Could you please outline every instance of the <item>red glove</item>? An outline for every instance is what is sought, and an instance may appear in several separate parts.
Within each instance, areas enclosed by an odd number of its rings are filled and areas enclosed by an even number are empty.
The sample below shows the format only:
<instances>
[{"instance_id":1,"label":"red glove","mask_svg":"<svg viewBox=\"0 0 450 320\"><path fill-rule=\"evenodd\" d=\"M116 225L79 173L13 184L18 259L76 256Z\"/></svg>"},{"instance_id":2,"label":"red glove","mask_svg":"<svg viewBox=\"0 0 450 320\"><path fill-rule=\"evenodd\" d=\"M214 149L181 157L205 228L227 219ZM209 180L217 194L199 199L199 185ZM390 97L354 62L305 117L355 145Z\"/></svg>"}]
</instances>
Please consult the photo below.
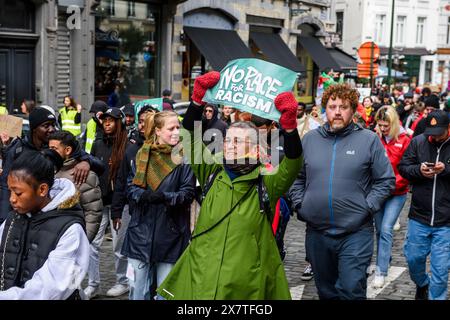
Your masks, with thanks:
<instances>
[{"instance_id":1,"label":"red glove","mask_svg":"<svg viewBox=\"0 0 450 320\"><path fill-rule=\"evenodd\" d=\"M205 94L208 89L213 87L216 85L220 78L220 73L216 71L212 71L200 76L198 76L195 80L194 84L193 93L191 97L193 101L201 105L205 104L202 100Z\"/></svg>"},{"instance_id":2,"label":"red glove","mask_svg":"<svg viewBox=\"0 0 450 320\"><path fill-rule=\"evenodd\" d=\"M276 96L274 103L278 111L280 111L281 115L279 122L281 126L284 130L295 129L297 128L297 112L298 104L292 92L283 92Z\"/></svg>"}]
</instances>

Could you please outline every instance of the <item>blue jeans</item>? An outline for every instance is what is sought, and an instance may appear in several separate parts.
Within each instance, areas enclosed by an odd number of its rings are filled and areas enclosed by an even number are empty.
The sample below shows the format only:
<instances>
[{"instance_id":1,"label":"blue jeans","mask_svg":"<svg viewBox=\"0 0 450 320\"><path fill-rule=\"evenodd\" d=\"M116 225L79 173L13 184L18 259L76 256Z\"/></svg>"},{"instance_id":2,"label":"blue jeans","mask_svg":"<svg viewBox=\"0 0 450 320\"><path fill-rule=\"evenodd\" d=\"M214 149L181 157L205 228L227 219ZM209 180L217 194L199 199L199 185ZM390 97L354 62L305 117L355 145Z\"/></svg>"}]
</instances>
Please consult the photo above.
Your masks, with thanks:
<instances>
[{"instance_id":1,"label":"blue jeans","mask_svg":"<svg viewBox=\"0 0 450 320\"><path fill-rule=\"evenodd\" d=\"M376 274L385 276L387 275L391 257L391 253L393 241L393 227L403 208L406 201L407 195L395 195L388 198L379 212L374 216L377 239L377 251Z\"/></svg>"},{"instance_id":2,"label":"blue jeans","mask_svg":"<svg viewBox=\"0 0 450 320\"><path fill-rule=\"evenodd\" d=\"M418 222L414 220L410 219L408 225L408 230L404 247L404 252L408 265L411 278L417 286L422 287L429 284L429 300L443 300L447 299L448 285L448 273L450 266L450 227L432 227ZM428 254L431 254L430 260L431 270L431 278L426 271L426 262Z\"/></svg>"},{"instance_id":3,"label":"blue jeans","mask_svg":"<svg viewBox=\"0 0 450 320\"><path fill-rule=\"evenodd\" d=\"M367 281L366 271L371 259L373 252L373 228L367 228L339 237L333 237L325 235L320 232L307 228L305 245L308 258L314 271L314 278L320 299L341 299L345 300L366 299Z\"/></svg>"},{"instance_id":4,"label":"blue jeans","mask_svg":"<svg viewBox=\"0 0 450 320\"><path fill-rule=\"evenodd\" d=\"M159 287L171 270L175 264L167 263L159 263L151 264L140 261L132 258L128 258L129 268L132 270L127 273L133 272L132 277L128 273L130 286L129 299L132 300L150 300L150 289L153 281L155 275L158 288ZM163 300L163 298L158 295L154 298L157 300ZM156 275L154 274L156 271Z\"/></svg>"}]
</instances>

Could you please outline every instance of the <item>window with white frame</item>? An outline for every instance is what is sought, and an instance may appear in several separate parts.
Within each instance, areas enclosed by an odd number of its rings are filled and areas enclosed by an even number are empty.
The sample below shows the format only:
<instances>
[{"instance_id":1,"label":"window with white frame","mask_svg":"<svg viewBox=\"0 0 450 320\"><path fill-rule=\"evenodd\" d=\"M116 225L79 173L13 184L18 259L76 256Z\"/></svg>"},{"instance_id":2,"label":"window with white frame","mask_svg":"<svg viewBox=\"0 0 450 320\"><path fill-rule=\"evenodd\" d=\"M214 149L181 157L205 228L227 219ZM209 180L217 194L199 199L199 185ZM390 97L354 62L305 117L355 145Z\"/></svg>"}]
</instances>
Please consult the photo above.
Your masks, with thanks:
<instances>
[{"instance_id":1,"label":"window with white frame","mask_svg":"<svg viewBox=\"0 0 450 320\"><path fill-rule=\"evenodd\" d=\"M406 20L406 16L397 16L396 26L395 39L395 43L398 44L404 44L405 28Z\"/></svg>"},{"instance_id":2,"label":"window with white frame","mask_svg":"<svg viewBox=\"0 0 450 320\"><path fill-rule=\"evenodd\" d=\"M417 21L416 34L416 44L420 45L424 44L424 37L426 18L424 17L418 17Z\"/></svg>"},{"instance_id":3,"label":"window with white frame","mask_svg":"<svg viewBox=\"0 0 450 320\"><path fill-rule=\"evenodd\" d=\"M384 32L386 21L386 15L382 14L378 14L376 15L375 26L375 32L374 39L376 43L381 44L384 42Z\"/></svg>"},{"instance_id":4,"label":"window with white frame","mask_svg":"<svg viewBox=\"0 0 450 320\"><path fill-rule=\"evenodd\" d=\"M447 31L446 42L448 44L450 44L450 17L448 17L447 27Z\"/></svg>"}]
</instances>

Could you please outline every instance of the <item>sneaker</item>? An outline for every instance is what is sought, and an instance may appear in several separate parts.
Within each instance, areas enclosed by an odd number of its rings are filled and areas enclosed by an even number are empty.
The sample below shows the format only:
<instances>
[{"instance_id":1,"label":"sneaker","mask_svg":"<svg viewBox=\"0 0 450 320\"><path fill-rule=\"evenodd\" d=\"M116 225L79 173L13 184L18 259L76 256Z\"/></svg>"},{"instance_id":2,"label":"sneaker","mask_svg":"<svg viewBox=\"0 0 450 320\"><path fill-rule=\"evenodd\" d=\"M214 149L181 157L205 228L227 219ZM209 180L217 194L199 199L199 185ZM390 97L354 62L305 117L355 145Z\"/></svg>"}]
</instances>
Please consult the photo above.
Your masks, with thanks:
<instances>
[{"instance_id":1,"label":"sneaker","mask_svg":"<svg viewBox=\"0 0 450 320\"><path fill-rule=\"evenodd\" d=\"M82 291L84 291L85 299L89 300L97 296L98 296L99 292L99 288L98 287L88 286Z\"/></svg>"},{"instance_id":2,"label":"sneaker","mask_svg":"<svg viewBox=\"0 0 450 320\"><path fill-rule=\"evenodd\" d=\"M374 273L375 273L376 269L376 265L372 264L373 265L369 265L366 270L366 274L367 278Z\"/></svg>"},{"instance_id":3,"label":"sneaker","mask_svg":"<svg viewBox=\"0 0 450 320\"><path fill-rule=\"evenodd\" d=\"M129 290L129 285L117 284L110 289L106 292L106 295L109 297L117 297L122 295L128 292Z\"/></svg>"},{"instance_id":4,"label":"sneaker","mask_svg":"<svg viewBox=\"0 0 450 320\"><path fill-rule=\"evenodd\" d=\"M311 264L308 264L304 270L304 271L301 276L301 279L305 281L307 281L311 280L314 276L314 272L313 272Z\"/></svg>"},{"instance_id":5,"label":"sneaker","mask_svg":"<svg viewBox=\"0 0 450 320\"><path fill-rule=\"evenodd\" d=\"M401 226L398 218L395 224L394 223L393 230L395 231L399 231L401 227Z\"/></svg>"},{"instance_id":6,"label":"sneaker","mask_svg":"<svg viewBox=\"0 0 450 320\"><path fill-rule=\"evenodd\" d=\"M416 291L415 300L428 300L428 293L429 285L427 284L426 286L422 287L420 287L416 286Z\"/></svg>"},{"instance_id":7,"label":"sneaker","mask_svg":"<svg viewBox=\"0 0 450 320\"><path fill-rule=\"evenodd\" d=\"M375 276L371 284L372 287L375 288L382 288L385 282L385 276L381 275L375 275Z\"/></svg>"}]
</instances>

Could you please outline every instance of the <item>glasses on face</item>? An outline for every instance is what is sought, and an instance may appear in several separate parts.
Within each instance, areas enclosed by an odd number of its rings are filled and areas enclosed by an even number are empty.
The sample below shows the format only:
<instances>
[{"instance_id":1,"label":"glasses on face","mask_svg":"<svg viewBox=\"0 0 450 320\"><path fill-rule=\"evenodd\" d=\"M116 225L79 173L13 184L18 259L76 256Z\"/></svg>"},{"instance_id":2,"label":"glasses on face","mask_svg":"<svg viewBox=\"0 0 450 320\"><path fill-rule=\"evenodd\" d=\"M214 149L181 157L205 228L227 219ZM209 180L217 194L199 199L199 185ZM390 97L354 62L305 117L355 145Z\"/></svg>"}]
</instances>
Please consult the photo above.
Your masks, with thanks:
<instances>
[{"instance_id":1,"label":"glasses on face","mask_svg":"<svg viewBox=\"0 0 450 320\"><path fill-rule=\"evenodd\" d=\"M213 113L213 110L209 109L207 109L206 108L205 113Z\"/></svg>"},{"instance_id":2,"label":"glasses on face","mask_svg":"<svg viewBox=\"0 0 450 320\"><path fill-rule=\"evenodd\" d=\"M224 144L229 144L238 145L246 143L248 144L252 144L252 142L245 138L235 137L233 138L225 138L224 140Z\"/></svg>"}]
</instances>

